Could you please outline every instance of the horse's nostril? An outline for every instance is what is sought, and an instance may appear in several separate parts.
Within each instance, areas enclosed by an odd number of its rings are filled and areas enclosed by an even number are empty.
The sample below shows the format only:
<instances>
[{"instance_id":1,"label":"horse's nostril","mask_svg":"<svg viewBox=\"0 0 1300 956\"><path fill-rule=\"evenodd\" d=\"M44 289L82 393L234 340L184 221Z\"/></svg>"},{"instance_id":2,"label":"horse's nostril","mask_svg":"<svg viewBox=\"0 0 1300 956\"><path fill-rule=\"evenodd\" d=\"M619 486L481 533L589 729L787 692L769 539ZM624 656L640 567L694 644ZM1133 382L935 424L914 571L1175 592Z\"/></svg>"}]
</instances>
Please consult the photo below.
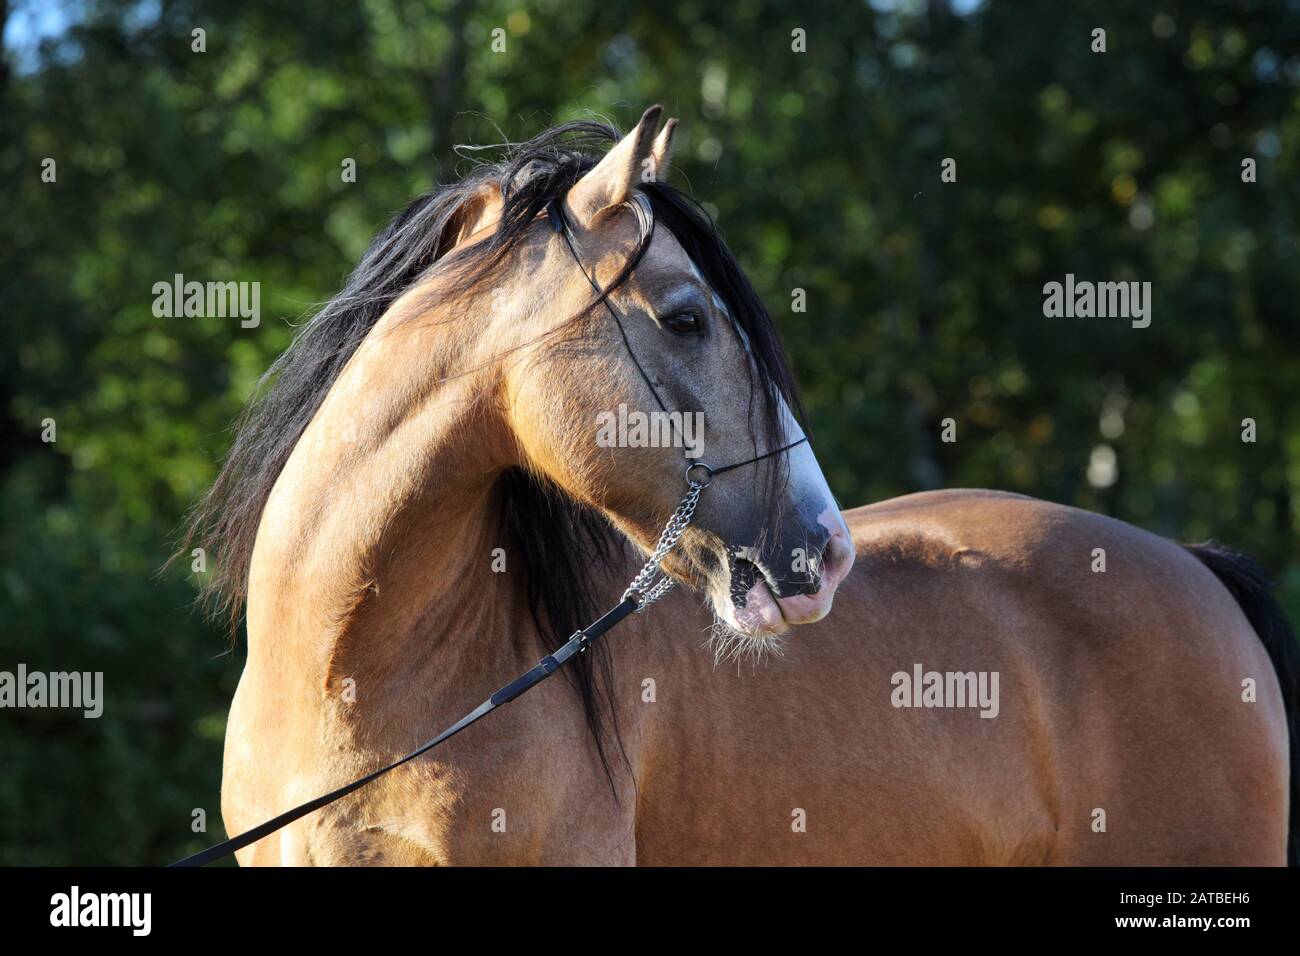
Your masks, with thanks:
<instances>
[{"instance_id":1,"label":"horse's nostril","mask_svg":"<svg viewBox=\"0 0 1300 956\"><path fill-rule=\"evenodd\" d=\"M823 576L835 578L843 565L844 557L836 545L837 539L833 537L826 545L823 551L820 567Z\"/></svg>"},{"instance_id":2,"label":"horse's nostril","mask_svg":"<svg viewBox=\"0 0 1300 956\"><path fill-rule=\"evenodd\" d=\"M832 586L838 586L839 582L843 580L852 566L854 559L853 547L849 539L843 534L837 532L831 536L824 549L822 566L821 570L824 579L828 579L832 582Z\"/></svg>"}]
</instances>

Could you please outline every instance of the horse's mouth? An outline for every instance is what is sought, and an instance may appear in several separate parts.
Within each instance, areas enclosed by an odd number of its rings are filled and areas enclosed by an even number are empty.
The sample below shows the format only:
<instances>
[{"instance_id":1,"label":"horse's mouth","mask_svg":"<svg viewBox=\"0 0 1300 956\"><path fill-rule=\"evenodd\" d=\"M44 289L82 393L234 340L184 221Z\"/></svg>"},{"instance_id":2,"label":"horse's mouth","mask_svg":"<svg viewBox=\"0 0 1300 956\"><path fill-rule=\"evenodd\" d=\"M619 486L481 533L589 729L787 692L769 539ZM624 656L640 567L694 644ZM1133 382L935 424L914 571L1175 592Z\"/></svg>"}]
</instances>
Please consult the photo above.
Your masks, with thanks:
<instances>
[{"instance_id":1,"label":"horse's mouth","mask_svg":"<svg viewBox=\"0 0 1300 956\"><path fill-rule=\"evenodd\" d=\"M731 548L729 552L729 561L730 595L733 606L739 609L747 606L749 593L757 584L762 583L766 585L769 592L774 598L777 592L775 584L771 577L771 573L759 561L746 556L747 549Z\"/></svg>"},{"instance_id":2,"label":"horse's mouth","mask_svg":"<svg viewBox=\"0 0 1300 956\"><path fill-rule=\"evenodd\" d=\"M831 610L835 591L853 565L853 552L846 536L833 535L822 553L809 561L805 578L786 579L785 586L752 549L728 548L729 592L729 613L718 615L740 634L759 638L784 634L793 626L811 624L823 619Z\"/></svg>"},{"instance_id":3,"label":"horse's mouth","mask_svg":"<svg viewBox=\"0 0 1300 956\"><path fill-rule=\"evenodd\" d=\"M790 627L778 599L778 588L770 572L758 561L732 556L730 582L731 626L746 636L763 637L784 634Z\"/></svg>"}]
</instances>

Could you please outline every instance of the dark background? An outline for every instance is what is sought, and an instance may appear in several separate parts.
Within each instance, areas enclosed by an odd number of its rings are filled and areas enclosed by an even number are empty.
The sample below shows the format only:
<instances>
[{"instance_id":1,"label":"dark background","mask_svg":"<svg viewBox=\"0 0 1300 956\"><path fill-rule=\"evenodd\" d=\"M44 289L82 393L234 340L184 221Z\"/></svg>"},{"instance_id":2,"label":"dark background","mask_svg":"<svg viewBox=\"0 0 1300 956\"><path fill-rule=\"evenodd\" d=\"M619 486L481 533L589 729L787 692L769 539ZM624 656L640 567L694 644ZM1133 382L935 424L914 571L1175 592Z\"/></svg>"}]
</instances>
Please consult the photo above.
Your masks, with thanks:
<instances>
[{"instance_id":1,"label":"dark background","mask_svg":"<svg viewBox=\"0 0 1300 956\"><path fill-rule=\"evenodd\" d=\"M0 864L159 863L219 837L220 741L243 653L191 608L196 586L186 567L159 575L184 512L214 475L236 411L298 322L336 291L373 232L414 195L465 171L451 144L525 139L551 123L596 114L627 127L653 102L680 119L674 179L707 203L771 309L802 381L823 468L845 506L937 486L1009 489L1102 512L1183 541L1213 537L1255 553L1278 574L1288 611L1300 620L1300 559L1292 544L1300 513L1300 367L1296 212L1300 183L1300 7L1294 2L757 2L365 2L0 2L5 28L0 100L0 669L105 671L106 713L97 721L63 710L0 711ZM1042 286L1070 272L1081 279L1151 281L1154 321L1043 318ZM244 330L237 319L154 318L152 286L180 272L188 279L261 282L262 325ZM190 833L192 809L208 810L208 834ZM958 182L940 183L942 158L957 159ZM1258 161L1258 183L1241 182L1242 158ZM43 158L57 160L57 183L40 182ZM1094 27L1107 30L1107 53L1090 52ZM957 422L957 443L938 440L943 418ZM340 181L343 158L357 160L357 183ZM207 53L191 52L192 29L205 29ZM791 311L792 289L806 289L807 312ZM1241 441L1245 417L1257 420L1258 442ZM57 442L40 441L44 418L56 419ZM793 29L806 30L807 53L791 52ZM505 30L506 52L491 51L495 28Z\"/></svg>"}]
</instances>

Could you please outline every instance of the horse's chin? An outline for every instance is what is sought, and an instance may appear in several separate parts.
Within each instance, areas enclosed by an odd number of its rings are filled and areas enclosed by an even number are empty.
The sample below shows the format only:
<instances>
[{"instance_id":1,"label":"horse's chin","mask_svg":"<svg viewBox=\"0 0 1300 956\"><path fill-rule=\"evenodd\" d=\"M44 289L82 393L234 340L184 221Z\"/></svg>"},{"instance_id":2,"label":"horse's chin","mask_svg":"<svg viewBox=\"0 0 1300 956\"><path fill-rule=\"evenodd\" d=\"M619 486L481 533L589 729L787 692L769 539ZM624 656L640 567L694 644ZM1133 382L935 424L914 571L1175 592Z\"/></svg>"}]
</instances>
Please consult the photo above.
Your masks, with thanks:
<instances>
[{"instance_id":1,"label":"horse's chin","mask_svg":"<svg viewBox=\"0 0 1300 956\"><path fill-rule=\"evenodd\" d=\"M709 600L714 613L713 638L725 637L728 642L763 642L780 638L790 630L791 624L784 615L770 587L761 579L752 585L743 596L730 593L725 584L716 584L709 589Z\"/></svg>"}]
</instances>

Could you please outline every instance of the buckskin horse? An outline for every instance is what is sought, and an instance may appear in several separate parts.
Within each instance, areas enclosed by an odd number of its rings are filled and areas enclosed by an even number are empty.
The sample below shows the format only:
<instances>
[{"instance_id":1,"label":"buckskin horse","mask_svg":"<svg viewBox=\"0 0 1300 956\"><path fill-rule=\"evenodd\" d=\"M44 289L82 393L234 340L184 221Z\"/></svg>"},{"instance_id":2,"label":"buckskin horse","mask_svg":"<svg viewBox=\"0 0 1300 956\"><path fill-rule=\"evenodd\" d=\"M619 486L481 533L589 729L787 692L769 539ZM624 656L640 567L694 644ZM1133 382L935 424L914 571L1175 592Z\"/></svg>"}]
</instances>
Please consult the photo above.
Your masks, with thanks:
<instances>
[{"instance_id":1,"label":"buckskin horse","mask_svg":"<svg viewBox=\"0 0 1300 956\"><path fill-rule=\"evenodd\" d=\"M596 422L616 408L704 413L704 461L743 463L714 479L663 569L682 585L552 680L419 759L240 851L242 864L1281 864L1294 859L1296 644L1261 572L1245 557L1215 546L1183 547L1113 519L1013 494L960 489L912 495L841 513L801 429L802 410L771 320L707 215L665 181L674 126L653 107L626 138L593 121L561 125L410 205L374 240L341 292L301 330L243 413L227 463L191 518L190 539L216 557L207 595L235 626L246 618L248 654L227 723L222 812L232 834L375 769L458 717L618 596L684 492L682 449L595 441ZM951 706L951 685L899 694L898 676L926 673L996 676L997 707ZM716 666L720 655L782 653L763 667Z\"/></svg>"}]
</instances>

